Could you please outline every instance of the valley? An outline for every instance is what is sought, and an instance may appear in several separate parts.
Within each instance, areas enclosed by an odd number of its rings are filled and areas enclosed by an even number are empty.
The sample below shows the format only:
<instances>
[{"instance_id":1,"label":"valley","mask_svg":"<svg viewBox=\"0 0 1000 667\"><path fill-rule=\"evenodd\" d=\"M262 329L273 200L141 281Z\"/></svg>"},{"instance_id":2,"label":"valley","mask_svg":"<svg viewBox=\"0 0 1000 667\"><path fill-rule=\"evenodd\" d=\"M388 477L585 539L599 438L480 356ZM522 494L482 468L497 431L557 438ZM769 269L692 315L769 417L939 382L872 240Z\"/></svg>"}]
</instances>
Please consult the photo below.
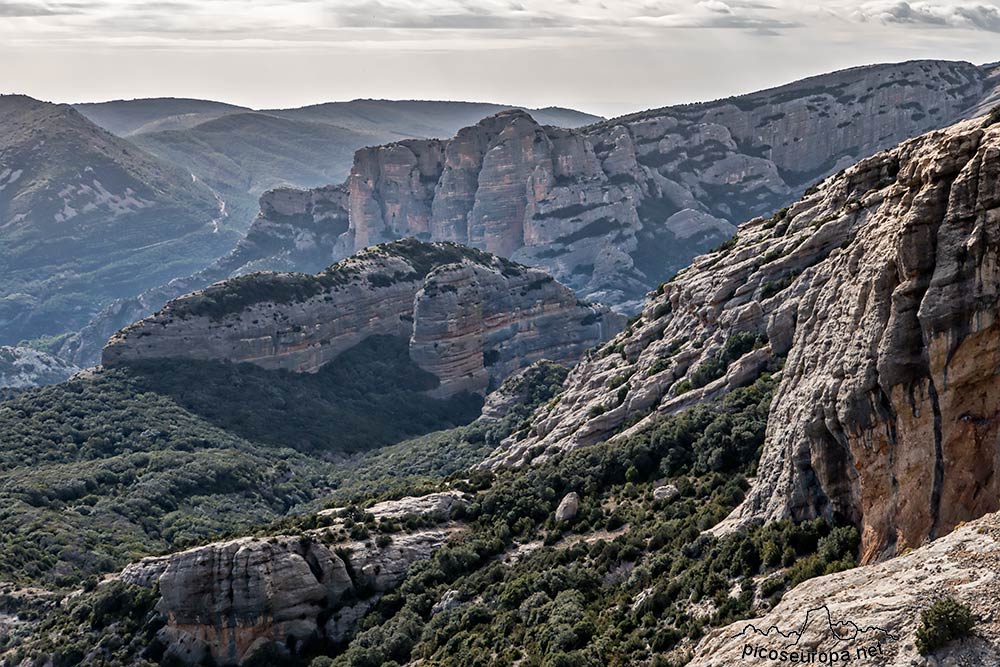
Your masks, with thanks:
<instances>
[{"instance_id":1,"label":"valley","mask_svg":"<svg viewBox=\"0 0 1000 667\"><path fill-rule=\"evenodd\" d=\"M526 108L483 103L364 100L269 110L181 97L66 105L0 96L0 542L0 667L707 667L780 662L780 650L839 656L876 667L988 666L1000 656L996 580L1000 272L1000 65L914 59L840 70L749 94L606 119L561 107Z\"/></svg>"}]
</instances>

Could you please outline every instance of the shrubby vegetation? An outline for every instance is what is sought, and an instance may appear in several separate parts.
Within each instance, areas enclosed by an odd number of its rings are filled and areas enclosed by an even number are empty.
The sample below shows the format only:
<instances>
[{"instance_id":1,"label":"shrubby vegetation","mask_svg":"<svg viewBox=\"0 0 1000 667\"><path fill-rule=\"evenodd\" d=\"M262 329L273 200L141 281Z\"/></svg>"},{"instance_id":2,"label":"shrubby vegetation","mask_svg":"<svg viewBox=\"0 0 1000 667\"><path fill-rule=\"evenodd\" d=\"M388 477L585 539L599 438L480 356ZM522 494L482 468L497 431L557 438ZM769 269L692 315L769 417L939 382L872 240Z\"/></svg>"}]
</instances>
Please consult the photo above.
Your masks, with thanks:
<instances>
[{"instance_id":1,"label":"shrubby vegetation","mask_svg":"<svg viewBox=\"0 0 1000 667\"><path fill-rule=\"evenodd\" d=\"M916 645L921 654L925 655L933 652L950 642L970 635L975 627L976 619L970 607L949 596L936 599L926 610L921 613L921 624L917 631Z\"/></svg>"},{"instance_id":2,"label":"shrubby vegetation","mask_svg":"<svg viewBox=\"0 0 1000 667\"><path fill-rule=\"evenodd\" d=\"M401 359L392 340L377 340L348 353L313 376L271 372L251 366L165 362L100 372L96 377L28 391L0 404L0 556L5 576L21 582L71 586L87 576L116 569L140 555L181 548L226 534L244 532L283 516L315 508L341 485L357 484L376 475L403 485L405 465L384 463L395 449L381 452L368 476L349 477L352 466L364 466L343 453L385 444L475 418L481 401L468 396L438 402L420 392L434 379ZM461 448L461 437L428 442L420 475L440 479L437 462L450 459L468 465L471 459L447 450ZM392 485L382 480L376 486L386 490ZM480 452L482 441L469 450Z\"/></svg>"},{"instance_id":3,"label":"shrubby vegetation","mask_svg":"<svg viewBox=\"0 0 1000 667\"><path fill-rule=\"evenodd\" d=\"M469 527L462 539L438 551L431 560L414 565L399 588L383 597L347 646L324 646L325 656L294 659L287 664L343 667L396 666L423 659L425 664L461 667L484 665L682 665L686 649L709 628L735 620L776 602L787 588L811 577L854 566L859 538L855 528L816 521L795 525L788 522L753 527L718 539L707 532L741 501L758 460L775 380L765 373L754 385L733 391L720 401L667 417L624 440L550 453L544 461L518 470L468 471L491 447L490 442L520 427L526 413L511 413L499 424L479 422L360 455L326 476L329 501L340 505L441 488L441 475L452 473L447 484L476 494L462 517ZM74 641L60 652L100 646L84 664L159 664L156 641L147 641L163 621L155 612L145 613L145 591L100 587L45 618L33 649L49 653L45 637L74 636ZM554 400L564 371L542 368L520 388L534 405ZM554 509L570 490L580 494L579 512L568 522L555 522ZM314 527L315 521L304 515L274 524L269 530L286 534ZM654 488L673 483L680 495L667 501L655 499ZM140 624L96 610L110 609L110 599ZM433 608L449 590L458 605L436 613ZM206 423L171 403L180 415L200 425ZM302 461L295 450L285 449L288 463ZM372 539L392 541L389 534L379 531ZM169 401L155 393L142 400ZM300 504L315 508L319 499Z\"/></svg>"},{"instance_id":4,"label":"shrubby vegetation","mask_svg":"<svg viewBox=\"0 0 1000 667\"><path fill-rule=\"evenodd\" d=\"M423 393L439 385L436 377L411 362L406 338L373 335L314 373L297 373L281 370L265 370L251 364L234 364L205 361L175 360L142 362L130 365L130 374L138 391L167 396L188 411L225 430L257 442L290 447L302 451L335 452L367 450L398 442L408 437L472 422L479 414L483 399L466 393L443 400L434 399Z\"/></svg>"},{"instance_id":5,"label":"shrubby vegetation","mask_svg":"<svg viewBox=\"0 0 1000 667\"><path fill-rule=\"evenodd\" d=\"M385 287L398 282L422 280L436 267L467 260L489 265L496 261L506 275L516 275L522 270L520 266L508 260L496 258L482 251L451 243L426 244L412 239L404 239L369 248L357 256L339 262L316 274L288 273L270 275L257 273L239 276L173 302L169 311L181 318L203 316L219 320L228 315L238 313L255 304L265 302L287 304L305 301L335 287L358 281L364 263L379 258L397 257L407 261L413 270L392 274L371 274L368 279L373 287Z\"/></svg>"},{"instance_id":6,"label":"shrubby vegetation","mask_svg":"<svg viewBox=\"0 0 1000 667\"><path fill-rule=\"evenodd\" d=\"M776 601L787 587L812 576L853 566L858 540L857 530L816 521L796 526L785 522L717 539L701 533L722 519L742 498L747 485L742 475L752 469L761 445L773 381L766 376L750 388L735 391L718 406L702 406L668 419L623 443L594 445L559 455L525 470L475 474L465 482L480 491L467 514L473 532L462 543L440 550L431 561L415 565L400 589L384 598L349 647L333 664L349 666L398 665L421 658L434 665L602 665L669 664L665 656L709 627L747 615L756 599ZM566 525L553 521L553 511L564 493L578 491L582 503L576 518ZM652 488L669 479L682 493L670 502L653 499ZM435 615L430 610L447 590L456 591L463 604ZM751 577L771 573L759 591Z\"/></svg>"}]
</instances>

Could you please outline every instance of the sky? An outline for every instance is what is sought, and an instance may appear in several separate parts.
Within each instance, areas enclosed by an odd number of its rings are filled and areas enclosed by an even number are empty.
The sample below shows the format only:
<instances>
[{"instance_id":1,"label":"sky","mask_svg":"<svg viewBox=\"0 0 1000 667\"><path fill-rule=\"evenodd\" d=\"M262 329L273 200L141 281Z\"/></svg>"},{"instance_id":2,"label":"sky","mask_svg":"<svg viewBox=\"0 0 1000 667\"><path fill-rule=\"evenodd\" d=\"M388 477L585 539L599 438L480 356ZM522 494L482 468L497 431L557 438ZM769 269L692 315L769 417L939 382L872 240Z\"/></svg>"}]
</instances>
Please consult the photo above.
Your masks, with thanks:
<instances>
[{"instance_id":1,"label":"sky","mask_svg":"<svg viewBox=\"0 0 1000 667\"><path fill-rule=\"evenodd\" d=\"M26 94L49 101L74 102L166 96L214 99L257 108L277 108L356 98L477 100L532 107L565 106L607 116L677 103L707 100L760 89L849 66L923 58L966 60L978 63L1000 61L1000 0L698 0L291 0L0 0L0 92Z\"/></svg>"}]
</instances>

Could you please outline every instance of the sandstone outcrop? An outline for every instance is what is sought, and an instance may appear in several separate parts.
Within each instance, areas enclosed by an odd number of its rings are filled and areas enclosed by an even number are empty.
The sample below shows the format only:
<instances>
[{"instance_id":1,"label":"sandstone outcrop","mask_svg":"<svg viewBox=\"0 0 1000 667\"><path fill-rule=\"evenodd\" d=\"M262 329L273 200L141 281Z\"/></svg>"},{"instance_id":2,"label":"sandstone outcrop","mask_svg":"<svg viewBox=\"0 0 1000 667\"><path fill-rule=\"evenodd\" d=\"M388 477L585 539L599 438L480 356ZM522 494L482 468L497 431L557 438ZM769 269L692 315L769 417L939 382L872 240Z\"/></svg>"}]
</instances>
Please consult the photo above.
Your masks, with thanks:
<instances>
[{"instance_id":1,"label":"sandstone outcrop","mask_svg":"<svg viewBox=\"0 0 1000 667\"><path fill-rule=\"evenodd\" d=\"M200 547L166 556L147 558L126 568L119 577L143 588L158 585L160 598L155 609L166 621L158 636L170 654L187 664L201 664L207 659L221 665L237 665L261 656L299 654L314 646L341 643L351 634L362 616L386 592L397 586L413 563L426 559L462 529L437 513L446 504L449 510L464 501L458 495L436 494L430 497L383 502L366 510L376 518L398 518L412 513L442 520L441 524L393 535L384 547L372 541L338 541L339 525L313 530L302 535L239 539Z\"/></svg>"},{"instance_id":2,"label":"sandstone outcrop","mask_svg":"<svg viewBox=\"0 0 1000 667\"><path fill-rule=\"evenodd\" d=\"M558 402L535 413L533 432L526 438L511 437L490 459L492 465L524 463L536 451L565 449L633 432L663 415L720 395L784 363L772 405L760 473L745 502L724 528L748 521L840 515L862 528L862 558L872 562L951 531L958 523L1000 509L998 427L1000 338L997 334L1000 243L1000 123L985 127L982 117L922 136L865 160L819 185L799 202L770 219L756 219L741 227L730 247L699 258L647 304L639 322L575 367Z\"/></svg>"},{"instance_id":3,"label":"sandstone outcrop","mask_svg":"<svg viewBox=\"0 0 1000 667\"><path fill-rule=\"evenodd\" d=\"M754 659L744 654L746 647L814 653L811 664L820 664L821 653L829 664L829 654L847 651L850 661L839 660L836 664L862 664L877 667L978 667L1000 663L1000 516L991 514L923 547L880 564L855 569L806 581L785 595L779 604L763 616L713 630L698 644L688 667L726 667L739 664L790 664L790 660ZM916 632L921 625L920 614L937 599L947 594L968 605L979 619L972 637L956 640L926 657L916 650ZM802 632L801 637L782 638L774 629L787 633ZM841 638L833 638L831 627Z\"/></svg>"},{"instance_id":4,"label":"sandstone outcrop","mask_svg":"<svg viewBox=\"0 0 1000 667\"><path fill-rule=\"evenodd\" d=\"M414 362L440 379L436 395L445 396L464 391L483 394L513 372L543 358L569 363L622 328L622 318L602 307L580 303L573 293L544 273L455 244L426 244L411 239L371 248L316 275L258 273L223 282L168 303L158 314L127 327L111 338L102 355L106 366L151 359L180 358L253 363L265 368L311 373L368 337L378 335L406 337Z\"/></svg>"}]
</instances>

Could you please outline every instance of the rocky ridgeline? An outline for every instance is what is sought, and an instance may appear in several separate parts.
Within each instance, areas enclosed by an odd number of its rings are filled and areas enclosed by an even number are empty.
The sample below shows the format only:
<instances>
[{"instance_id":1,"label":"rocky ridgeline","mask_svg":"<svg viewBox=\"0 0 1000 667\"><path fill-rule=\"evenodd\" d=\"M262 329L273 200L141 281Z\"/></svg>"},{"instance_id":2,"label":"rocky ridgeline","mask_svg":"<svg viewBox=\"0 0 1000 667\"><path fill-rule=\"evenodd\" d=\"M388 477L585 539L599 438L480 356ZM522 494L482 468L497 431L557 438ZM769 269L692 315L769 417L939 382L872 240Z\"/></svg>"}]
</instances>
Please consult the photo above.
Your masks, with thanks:
<instances>
[{"instance_id":1,"label":"rocky ridgeline","mask_svg":"<svg viewBox=\"0 0 1000 667\"><path fill-rule=\"evenodd\" d=\"M114 331L153 312L166 301L219 280L257 270L316 271L367 246L409 236L424 240L460 242L546 270L586 300L601 301L628 312L640 308L644 294L704 252L730 237L739 221L770 213L795 199L810 183L903 140L952 123L982 108L1000 92L998 68L957 62L919 61L851 69L808 79L771 90L705 104L661 108L573 130L539 125L527 112L514 110L494 115L446 140L408 140L358 151L347 183L305 191L282 189L266 193L247 238L231 253L200 273L111 305L80 333L64 343L57 354L81 366L96 363L102 345Z\"/></svg>"},{"instance_id":2,"label":"rocky ridgeline","mask_svg":"<svg viewBox=\"0 0 1000 667\"><path fill-rule=\"evenodd\" d=\"M440 493L379 503L366 510L376 521L396 522L411 517L426 525L382 539L350 539L348 525L338 510L325 511L328 527L307 531L303 535L248 538L216 543L161 557L146 558L126 568L120 576L124 581L144 587L158 586L160 597L155 609L166 621L157 636L169 655L183 664L266 664L269 656L305 653L310 647L341 643L350 636L365 613L402 580L411 564L429 558L435 550L461 531L461 525L450 520L452 511L466 502L460 493Z\"/></svg>"},{"instance_id":3,"label":"rocky ridgeline","mask_svg":"<svg viewBox=\"0 0 1000 667\"><path fill-rule=\"evenodd\" d=\"M632 433L664 415L712 398L782 366L780 383L772 404L760 472L747 498L725 527L753 520L842 516L862 527L862 557L867 562L914 547L1000 506L997 470L1000 338L997 331L1000 245L1000 123L985 127L982 117L922 136L867 159L825 182L793 206L769 219L758 218L741 227L730 247L699 258L647 304L639 321L573 369L558 403L538 411L529 437L507 439L488 464L522 464L539 455Z\"/></svg>"},{"instance_id":4,"label":"rocky ridgeline","mask_svg":"<svg viewBox=\"0 0 1000 667\"><path fill-rule=\"evenodd\" d=\"M157 314L123 329L111 338L103 354L103 365L110 366L147 359L180 358L253 363L265 368L311 373L371 335L401 336L409 340L411 359L442 382L435 394L445 396L462 391L484 393L513 372L543 358L561 362L575 361L590 347L615 335L623 326L623 318L602 307L581 303L572 292L544 273L462 246L405 240L373 247L318 274L258 273L223 282L170 302Z\"/></svg>"},{"instance_id":5,"label":"rocky ridgeline","mask_svg":"<svg viewBox=\"0 0 1000 667\"><path fill-rule=\"evenodd\" d=\"M989 70L965 63L924 61L853 69L808 79L772 90L706 104L664 108L574 130L541 126L523 111L502 112L460 132L452 139L406 141L357 151L351 175L341 191L327 187L320 196L304 196L295 217L272 221L265 215L258 219L260 225L291 225L280 236L302 238L309 247L325 247L335 258L377 243L406 236L463 243L546 270L585 298L619 305L637 300L696 256L732 235L735 223L770 212L793 199L811 183L866 156L928 130L950 124L974 107L987 92ZM334 243L316 232L309 209L322 199L329 208L340 206L345 197L349 227Z\"/></svg>"}]
</instances>

